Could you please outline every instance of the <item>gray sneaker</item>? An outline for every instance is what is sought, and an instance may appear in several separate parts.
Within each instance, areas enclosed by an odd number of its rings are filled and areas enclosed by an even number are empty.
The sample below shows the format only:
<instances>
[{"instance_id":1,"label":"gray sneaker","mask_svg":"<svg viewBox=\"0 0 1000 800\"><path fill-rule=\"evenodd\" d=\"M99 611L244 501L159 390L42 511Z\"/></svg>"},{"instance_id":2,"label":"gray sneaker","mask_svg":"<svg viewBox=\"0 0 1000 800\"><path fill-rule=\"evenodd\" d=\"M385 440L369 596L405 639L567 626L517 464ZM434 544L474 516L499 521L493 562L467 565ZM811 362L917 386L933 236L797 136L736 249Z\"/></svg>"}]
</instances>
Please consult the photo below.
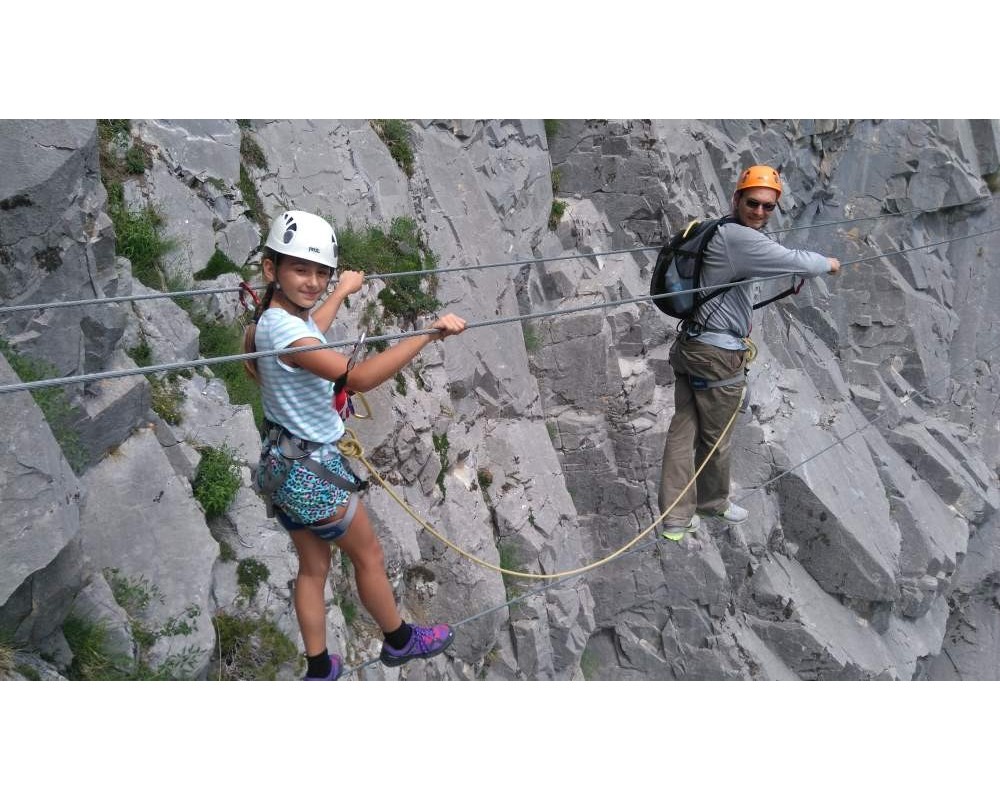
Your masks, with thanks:
<instances>
[{"instance_id":1,"label":"gray sneaker","mask_svg":"<svg viewBox=\"0 0 1000 800\"><path fill-rule=\"evenodd\" d=\"M748 510L733 503L729 503L728 507L722 512L710 512L699 509L699 512L710 518L719 519L734 525L743 523L748 519L749 515Z\"/></svg>"},{"instance_id":2,"label":"gray sneaker","mask_svg":"<svg viewBox=\"0 0 1000 800\"><path fill-rule=\"evenodd\" d=\"M673 541L679 541L683 539L684 535L696 532L700 526L700 517L695 513L687 525L669 525L663 528L660 534L663 538Z\"/></svg>"}]
</instances>

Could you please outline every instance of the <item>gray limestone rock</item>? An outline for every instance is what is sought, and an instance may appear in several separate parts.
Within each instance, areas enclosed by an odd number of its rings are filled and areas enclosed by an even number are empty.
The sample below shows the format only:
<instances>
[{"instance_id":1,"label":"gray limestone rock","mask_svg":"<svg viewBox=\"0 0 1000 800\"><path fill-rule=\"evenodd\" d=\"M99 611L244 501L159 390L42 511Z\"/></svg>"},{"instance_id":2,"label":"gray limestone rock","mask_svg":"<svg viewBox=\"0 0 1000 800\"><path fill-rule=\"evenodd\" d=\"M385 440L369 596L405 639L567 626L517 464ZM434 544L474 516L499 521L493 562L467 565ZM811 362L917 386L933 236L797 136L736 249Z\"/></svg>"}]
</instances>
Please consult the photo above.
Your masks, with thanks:
<instances>
[{"instance_id":1,"label":"gray limestone rock","mask_svg":"<svg viewBox=\"0 0 1000 800\"><path fill-rule=\"evenodd\" d=\"M0 183L0 299L7 305L43 303L55 300L113 296L128 288L126 277L117 270L110 219L104 212L105 192L99 178L96 126L92 120L0 120L0 163L5 164ZM125 312L117 303L0 315L0 334L26 354L51 364L58 375L101 370L116 345L125 322Z\"/></svg>"},{"instance_id":2,"label":"gray limestone rock","mask_svg":"<svg viewBox=\"0 0 1000 800\"><path fill-rule=\"evenodd\" d=\"M385 551L389 578L408 616L456 621L493 607L497 609L463 625L450 655L396 670L365 668L359 679L592 679L995 678L997 632L993 521L998 504L996 398L1000 382L992 333L1000 289L993 239L982 236L897 255L891 251L996 228L1000 213L988 200L1000 159L995 121L846 120L758 121L565 120L548 142L540 120L425 120L409 123L416 168L406 176L368 121L254 121L245 131L230 121L134 121L133 130L155 161L145 180L125 184L129 203L159 203L178 246L168 261L180 278L198 271L217 248L241 266L258 246L259 231L240 192L240 139L259 143L267 166L245 165L269 214L293 205L326 215L341 229L413 217L442 267L513 261L505 267L441 275L436 293L444 308L476 321L646 295L654 251L537 264L533 259L655 244L690 220L728 211L734 179L749 163L775 163L786 189L771 225L782 244L862 261L754 317L760 354L751 374L751 410L734 432L733 497L752 512L739 529L713 521L680 545L646 541L600 569L502 606L508 595L529 590L442 547L378 488L365 498ZM655 519L659 461L674 402L667 351L675 336L673 324L642 301L613 308L477 329L426 349L400 378L370 393L376 419L356 425L370 458L420 514L484 560L553 572L596 560L627 543ZM0 295L7 303L130 292L127 264L115 260L92 122L0 122L0 234ZM145 571L153 561L130 525L171 526L156 567L175 604L160 617L187 611L176 597L196 598L199 632L174 644L211 645L210 610L242 608L236 561L216 562L216 548L186 487L199 458L190 443L231 444L250 465L258 445L248 409L232 410L220 382L188 378L184 422L137 433L90 471L129 488L128 506L101 483L100 546ZM24 352L49 360L60 374L106 367L113 353L141 345L140 329L158 363L197 356L197 332L174 304L148 302L0 319L0 333ZM25 578L0 566L9 591L0 616L64 666L71 657L59 629L71 603L101 565L83 564L76 535ZM270 615L298 643L290 596L295 561L285 538L246 489L211 533L240 559L261 558L271 575L246 609ZM354 664L377 654L380 636L360 607L349 573L333 578L327 636ZM141 377L121 393L72 391L95 422L87 432L93 459L127 433L144 400ZM221 293L198 308L225 321L239 311L235 293ZM330 337L351 339L365 323L345 307ZM144 492L158 480L173 499L169 518ZM567 203L555 232L547 227L553 198ZM17 473L4 487L32 486L32 473ZM808 458L808 464L770 485L772 476ZM951 211L893 214L965 202ZM229 274L206 284L228 289L237 279Z\"/></svg>"},{"instance_id":3,"label":"gray limestone rock","mask_svg":"<svg viewBox=\"0 0 1000 800\"><path fill-rule=\"evenodd\" d=\"M134 666L135 650L136 644L128 614L116 601L112 588L102 574L96 573L80 590L69 609L68 615L101 626L105 633L104 641L108 653L120 659L124 668Z\"/></svg>"},{"instance_id":4,"label":"gray limestone rock","mask_svg":"<svg viewBox=\"0 0 1000 800\"><path fill-rule=\"evenodd\" d=\"M1000 544L1000 525L995 513L976 529L969 541L968 550L955 576L953 588L948 603L950 613L940 650L928 663L926 673L928 679L959 680L1000 680Z\"/></svg>"},{"instance_id":5,"label":"gray limestone rock","mask_svg":"<svg viewBox=\"0 0 1000 800\"><path fill-rule=\"evenodd\" d=\"M161 260L167 278L189 286L193 281L193 276L205 268L216 249L214 228L213 224L217 218L206 202L161 161L155 161L152 170L146 173L141 204L153 207L164 221L161 235L173 245Z\"/></svg>"},{"instance_id":6,"label":"gray limestone rock","mask_svg":"<svg viewBox=\"0 0 1000 800\"><path fill-rule=\"evenodd\" d=\"M88 384L82 397L81 406L82 418L78 429L81 443L88 450L90 464L95 464L129 437L134 429L144 422L150 407L150 385L144 376L129 376L123 378L105 379ZM108 370L125 370L134 369L136 365L125 353L118 351L108 365Z\"/></svg>"},{"instance_id":7,"label":"gray limestone rock","mask_svg":"<svg viewBox=\"0 0 1000 800\"><path fill-rule=\"evenodd\" d=\"M35 573L49 565L69 543L79 535L81 498L85 492L71 469L30 394L23 392L5 396L0 442L0 499L4 510L0 521L0 609L16 590ZM0 353L0 383L17 383L17 377Z\"/></svg>"},{"instance_id":8,"label":"gray limestone rock","mask_svg":"<svg viewBox=\"0 0 1000 800\"><path fill-rule=\"evenodd\" d=\"M132 303L133 316L123 342L126 349L130 350L143 344L148 346L151 362L158 364L166 364L197 359L198 355L199 332L185 311L169 299L138 300ZM137 281L133 281L133 293L139 295L159 293L144 286Z\"/></svg>"},{"instance_id":9,"label":"gray limestone rock","mask_svg":"<svg viewBox=\"0 0 1000 800\"><path fill-rule=\"evenodd\" d=\"M135 132L138 137L155 148L173 172L184 179L197 178L203 181L208 177L217 178L233 186L239 181L240 151L241 138L239 129L235 122L227 120L142 120L135 123Z\"/></svg>"},{"instance_id":10,"label":"gray limestone rock","mask_svg":"<svg viewBox=\"0 0 1000 800\"><path fill-rule=\"evenodd\" d=\"M176 476L151 430L141 429L120 447L116 457L108 458L89 471L85 479L88 501L82 509L80 525L83 548L97 570L116 569L123 580L147 586L154 599L145 611L144 623L153 631L186 621L194 628L190 632L162 636L148 654L154 666L164 665L170 657L191 656L188 668L193 676L203 673L215 646L215 634L211 621L212 609L209 604L213 565L220 552L193 497L190 484Z\"/></svg>"},{"instance_id":11,"label":"gray limestone rock","mask_svg":"<svg viewBox=\"0 0 1000 800\"><path fill-rule=\"evenodd\" d=\"M754 600L765 616L750 617L749 621L757 636L781 657L800 677L830 679L883 679L900 677L896 665L884 643L867 621L841 605L808 576L798 562L776 554L754 575L752 592Z\"/></svg>"},{"instance_id":12,"label":"gray limestone rock","mask_svg":"<svg viewBox=\"0 0 1000 800\"><path fill-rule=\"evenodd\" d=\"M209 446L219 449L228 449L239 462L249 465L257 465L260 453L260 435L256 428L252 410L248 405L230 405L225 383L216 378L207 379L200 375L195 375L188 380L181 380L184 401L180 409L181 421L172 426L176 439L202 446Z\"/></svg>"},{"instance_id":13,"label":"gray limestone rock","mask_svg":"<svg viewBox=\"0 0 1000 800\"><path fill-rule=\"evenodd\" d=\"M332 219L335 227L373 223L388 223L395 217L414 216L405 176L367 120L259 120L254 123L253 134L263 151L268 167L260 177L261 195L267 214L272 215L283 208L298 208Z\"/></svg>"}]
</instances>

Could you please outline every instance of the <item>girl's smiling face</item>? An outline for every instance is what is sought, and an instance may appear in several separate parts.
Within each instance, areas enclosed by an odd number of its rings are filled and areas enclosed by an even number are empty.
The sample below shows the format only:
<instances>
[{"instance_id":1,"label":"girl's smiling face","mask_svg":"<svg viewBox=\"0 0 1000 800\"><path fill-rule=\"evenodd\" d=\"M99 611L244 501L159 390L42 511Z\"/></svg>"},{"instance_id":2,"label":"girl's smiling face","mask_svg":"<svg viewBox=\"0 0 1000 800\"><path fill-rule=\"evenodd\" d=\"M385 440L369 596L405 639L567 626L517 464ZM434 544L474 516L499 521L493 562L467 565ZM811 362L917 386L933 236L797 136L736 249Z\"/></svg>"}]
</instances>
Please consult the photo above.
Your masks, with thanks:
<instances>
[{"instance_id":1,"label":"girl's smiling face","mask_svg":"<svg viewBox=\"0 0 1000 800\"><path fill-rule=\"evenodd\" d=\"M332 276L332 270L327 266L292 256L279 256L280 262L276 269L271 259L265 259L263 263L264 278L269 282L276 280L279 285L280 292L275 294L275 299L290 313L300 313L312 308L326 289ZM282 301L287 300L294 308L288 308Z\"/></svg>"}]
</instances>

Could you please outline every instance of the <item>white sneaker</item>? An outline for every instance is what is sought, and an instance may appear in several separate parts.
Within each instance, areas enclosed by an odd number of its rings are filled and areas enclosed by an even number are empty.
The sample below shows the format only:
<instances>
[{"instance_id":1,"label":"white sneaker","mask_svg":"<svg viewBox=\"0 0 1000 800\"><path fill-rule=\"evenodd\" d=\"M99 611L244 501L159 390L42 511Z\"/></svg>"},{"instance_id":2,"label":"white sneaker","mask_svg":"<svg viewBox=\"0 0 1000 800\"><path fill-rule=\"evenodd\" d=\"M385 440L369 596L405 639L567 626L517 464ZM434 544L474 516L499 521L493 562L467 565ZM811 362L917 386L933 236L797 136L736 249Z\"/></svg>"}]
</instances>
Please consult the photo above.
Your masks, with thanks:
<instances>
[{"instance_id":1,"label":"white sneaker","mask_svg":"<svg viewBox=\"0 0 1000 800\"><path fill-rule=\"evenodd\" d=\"M660 534L662 537L672 541L679 541L687 534L696 532L700 526L700 519L698 514L694 514L687 525L679 526L673 525L665 527Z\"/></svg>"},{"instance_id":2,"label":"white sneaker","mask_svg":"<svg viewBox=\"0 0 1000 800\"><path fill-rule=\"evenodd\" d=\"M716 519L720 519L734 525L743 523L749 518L749 511L733 503L730 503L724 512L710 512L700 511L705 515Z\"/></svg>"}]
</instances>

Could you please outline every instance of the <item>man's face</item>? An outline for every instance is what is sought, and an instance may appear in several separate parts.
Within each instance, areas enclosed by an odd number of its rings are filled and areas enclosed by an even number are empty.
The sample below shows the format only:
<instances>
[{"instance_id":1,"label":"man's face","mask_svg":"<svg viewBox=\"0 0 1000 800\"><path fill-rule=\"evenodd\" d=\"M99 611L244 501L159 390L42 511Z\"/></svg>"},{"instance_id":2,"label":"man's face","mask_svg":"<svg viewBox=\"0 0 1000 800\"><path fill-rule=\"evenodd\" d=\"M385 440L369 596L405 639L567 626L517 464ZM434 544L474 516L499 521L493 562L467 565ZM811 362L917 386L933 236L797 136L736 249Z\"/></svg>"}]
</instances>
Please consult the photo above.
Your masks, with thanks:
<instances>
[{"instance_id":1,"label":"man's face","mask_svg":"<svg viewBox=\"0 0 1000 800\"><path fill-rule=\"evenodd\" d=\"M763 228L777 204L778 194L774 189L762 187L755 187L744 190L738 198L736 212L740 223L756 230Z\"/></svg>"}]
</instances>

